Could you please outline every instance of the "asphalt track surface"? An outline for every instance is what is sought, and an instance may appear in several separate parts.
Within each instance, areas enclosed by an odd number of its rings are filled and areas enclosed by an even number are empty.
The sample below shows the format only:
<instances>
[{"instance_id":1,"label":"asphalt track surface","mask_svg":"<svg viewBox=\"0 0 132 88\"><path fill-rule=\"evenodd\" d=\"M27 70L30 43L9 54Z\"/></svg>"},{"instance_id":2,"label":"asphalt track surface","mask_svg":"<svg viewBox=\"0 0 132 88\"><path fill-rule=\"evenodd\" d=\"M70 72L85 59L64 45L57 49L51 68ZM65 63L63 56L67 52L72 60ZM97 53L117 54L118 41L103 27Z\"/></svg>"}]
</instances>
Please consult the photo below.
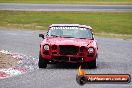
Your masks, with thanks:
<instances>
[{"instance_id":1,"label":"asphalt track surface","mask_svg":"<svg viewBox=\"0 0 132 88\"><path fill-rule=\"evenodd\" d=\"M37 69L31 72L29 72L25 74L9 78L1 79L0 80L0 88L83 88L81 87L86 88L132 88L132 83L126 84L86 84L83 86L78 85L76 82L76 78L77 70L78 66L74 65L60 64L56 64L58 65L48 65L48 68L46 69ZM86 72L89 74L121 74L128 74L132 75L132 49L132 40L127 40L115 38L102 38L96 37L99 47L99 56L97 61L98 65L98 68L96 69L86 69ZM38 34L41 33L45 33L45 31L28 31L16 30L12 30L4 28L0 28L0 49L2 49L9 50L9 51L23 54L38 58L39 44L42 40L42 39L38 37Z\"/></svg>"},{"instance_id":2,"label":"asphalt track surface","mask_svg":"<svg viewBox=\"0 0 132 88\"><path fill-rule=\"evenodd\" d=\"M16 3L18 4L14 3L0 3L0 10L11 10L26 11L79 11L90 12L94 12L96 11L101 12L105 11L106 12L132 12L132 5L95 5L79 4L74 5L76 4L24 4Z\"/></svg>"}]
</instances>

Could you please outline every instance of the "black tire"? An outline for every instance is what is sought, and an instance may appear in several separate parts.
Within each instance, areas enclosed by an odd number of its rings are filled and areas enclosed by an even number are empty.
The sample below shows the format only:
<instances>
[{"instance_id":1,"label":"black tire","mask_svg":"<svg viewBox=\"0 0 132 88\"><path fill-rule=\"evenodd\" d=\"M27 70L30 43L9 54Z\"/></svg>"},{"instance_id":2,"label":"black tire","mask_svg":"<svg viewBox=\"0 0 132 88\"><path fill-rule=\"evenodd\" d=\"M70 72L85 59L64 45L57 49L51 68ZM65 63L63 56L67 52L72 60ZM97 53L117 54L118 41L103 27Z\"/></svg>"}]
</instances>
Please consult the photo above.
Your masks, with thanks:
<instances>
[{"instance_id":1,"label":"black tire","mask_svg":"<svg viewBox=\"0 0 132 88\"><path fill-rule=\"evenodd\" d=\"M47 66L48 61L44 58L43 59L41 55L39 55L39 60L38 64L39 68L46 68Z\"/></svg>"},{"instance_id":2,"label":"black tire","mask_svg":"<svg viewBox=\"0 0 132 88\"><path fill-rule=\"evenodd\" d=\"M85 64L86 68L88 68L93 69L97 67L96 62L96 58L94 61L88 62Z\"/></svg>"}]
</instances>

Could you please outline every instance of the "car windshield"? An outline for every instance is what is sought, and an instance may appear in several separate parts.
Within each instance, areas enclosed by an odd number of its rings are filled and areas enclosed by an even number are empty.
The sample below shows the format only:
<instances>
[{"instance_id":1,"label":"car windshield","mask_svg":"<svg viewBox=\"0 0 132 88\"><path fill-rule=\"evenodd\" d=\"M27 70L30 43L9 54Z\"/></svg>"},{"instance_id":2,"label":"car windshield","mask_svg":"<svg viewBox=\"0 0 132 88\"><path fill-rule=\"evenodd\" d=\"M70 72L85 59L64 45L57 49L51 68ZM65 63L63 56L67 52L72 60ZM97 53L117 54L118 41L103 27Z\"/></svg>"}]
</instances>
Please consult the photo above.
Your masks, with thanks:
<instances>
[{"instance_id":1,"label":"car windshield","mask_svg":"<svg viewBox=\"0 0 132 88\"><path fill-rule=\"evenodd\" d=\"M48 32L48 36L51 37L58 37L71 38L91 38L89 39L93 38L91 30L86 28L74 27L51 27Z\"/></svg>"}]
</instances>

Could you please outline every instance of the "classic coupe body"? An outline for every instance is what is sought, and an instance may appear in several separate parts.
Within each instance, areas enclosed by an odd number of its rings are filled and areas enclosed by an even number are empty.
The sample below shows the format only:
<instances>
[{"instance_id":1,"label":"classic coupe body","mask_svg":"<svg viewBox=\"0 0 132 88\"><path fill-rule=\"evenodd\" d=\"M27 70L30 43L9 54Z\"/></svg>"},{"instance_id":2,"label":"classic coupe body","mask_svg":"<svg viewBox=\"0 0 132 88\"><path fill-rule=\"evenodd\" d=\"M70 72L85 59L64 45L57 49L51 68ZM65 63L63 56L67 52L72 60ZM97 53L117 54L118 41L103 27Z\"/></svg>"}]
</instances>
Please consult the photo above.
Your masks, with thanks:
<instances>
[{"instance_id":1,"label":"classic coupe body","mask_svg":"<svg viewBox=\"0 0 132 88\"><path fill-rule=\"evenodd\" d=\"M62 63L67 62L72 64L73 63L78 63L85 64L86 67L91 68L96 68L96 59L98 55L98 47L96 41L93 36L92 28L90 26L75 24L52 24L51 26L50 24L48 31L46 35L40 34L38 36L43 38L43 40L40 45L39 56L39 60L38 64L39 68L46 68L47 66L47 64L54 63Z\"/></svg>"}]
</instances>

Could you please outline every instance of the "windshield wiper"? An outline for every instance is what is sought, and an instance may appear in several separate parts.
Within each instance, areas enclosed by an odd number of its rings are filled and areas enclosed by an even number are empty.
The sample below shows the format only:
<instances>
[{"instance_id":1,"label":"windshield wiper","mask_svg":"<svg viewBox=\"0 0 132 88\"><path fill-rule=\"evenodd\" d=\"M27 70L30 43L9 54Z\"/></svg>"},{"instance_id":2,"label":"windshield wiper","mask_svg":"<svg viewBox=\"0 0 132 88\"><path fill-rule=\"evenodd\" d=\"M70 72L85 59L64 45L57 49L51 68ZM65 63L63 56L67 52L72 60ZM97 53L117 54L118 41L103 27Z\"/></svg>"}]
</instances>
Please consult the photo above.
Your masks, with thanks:
<instances>
[{"instance_id":1,"label":"windshield wiper","mask_svg":"<svg viewBox=\"0 0 132 88\"><path fill-rule=\"evenodd\" d=\"M68 37L63 37L66 38L73 38L75 37L70 37L66 36Z\"/></svg>"},{"instance_id":2,"label":"windshield wiper","mask_svg":"<svg viewBox=\"0 0 132 88\"><path fill-rule=\"evenodd\" d=\"M81 39L87 39L85 38L78 38Z\"/></svg>"},{"instance_id":3,"label":"windshield wiper","mask_svg":"<svg viewBox=\"0 0 132 88\"><path fill-rule=\"evenodd\" d=\"M54 35L50 35L54 37L58 37L60 36Z\"/></svg>"}]
</instances>

